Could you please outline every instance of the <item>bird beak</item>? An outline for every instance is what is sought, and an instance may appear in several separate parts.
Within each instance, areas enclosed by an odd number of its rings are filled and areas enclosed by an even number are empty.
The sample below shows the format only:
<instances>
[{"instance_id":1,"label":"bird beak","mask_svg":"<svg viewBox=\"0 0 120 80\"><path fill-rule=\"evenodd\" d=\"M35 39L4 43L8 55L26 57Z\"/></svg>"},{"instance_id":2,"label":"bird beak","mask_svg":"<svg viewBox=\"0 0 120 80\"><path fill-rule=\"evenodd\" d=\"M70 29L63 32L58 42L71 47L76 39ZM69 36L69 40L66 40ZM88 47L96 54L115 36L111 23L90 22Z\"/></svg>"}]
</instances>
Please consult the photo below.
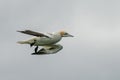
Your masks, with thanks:
<instances>
[{"instance_id":1,"label":"bird beak","mask_svg":"<svg viewBox=\"0 0 120 80\"><path fill-rule=\"evenodd\" d=\"M68 33L68 37L75 37L73 35L69 34Z\"/></svg>"}]
</instances>

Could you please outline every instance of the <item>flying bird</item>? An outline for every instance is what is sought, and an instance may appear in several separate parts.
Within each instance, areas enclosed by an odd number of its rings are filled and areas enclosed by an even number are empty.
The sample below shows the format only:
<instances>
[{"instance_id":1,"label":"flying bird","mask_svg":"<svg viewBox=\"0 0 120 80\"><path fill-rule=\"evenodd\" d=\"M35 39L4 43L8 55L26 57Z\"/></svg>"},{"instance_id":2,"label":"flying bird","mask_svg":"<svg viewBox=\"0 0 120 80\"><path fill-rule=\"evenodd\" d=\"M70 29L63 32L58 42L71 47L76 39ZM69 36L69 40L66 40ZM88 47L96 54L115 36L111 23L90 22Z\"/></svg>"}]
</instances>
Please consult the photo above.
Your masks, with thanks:
<instances>
[{"instance_id":1,"label":"flying bird","mask_svg":"<svg viewBox=\"0 0 120 80\"><path fill-rule=\"evenodd\" d=\"M30 30L26 30L22 31L16 31L18 32L30 35L34 36L34 37L28 40L20 41L17 42L20 44L29 44L32 48L32 46L36 46L34 50L36 52L31 54L34 55L48 54L51 54L56 53L62 49L63 49L63 46L59 44L57 44L62 38L63 37L74 37L68 33L64 31L61 31L53 33L48 33L46 34L37 32ZM42 50L41 48L38 52L38 46L42 46Z\"/></svg>"}]
</instances>

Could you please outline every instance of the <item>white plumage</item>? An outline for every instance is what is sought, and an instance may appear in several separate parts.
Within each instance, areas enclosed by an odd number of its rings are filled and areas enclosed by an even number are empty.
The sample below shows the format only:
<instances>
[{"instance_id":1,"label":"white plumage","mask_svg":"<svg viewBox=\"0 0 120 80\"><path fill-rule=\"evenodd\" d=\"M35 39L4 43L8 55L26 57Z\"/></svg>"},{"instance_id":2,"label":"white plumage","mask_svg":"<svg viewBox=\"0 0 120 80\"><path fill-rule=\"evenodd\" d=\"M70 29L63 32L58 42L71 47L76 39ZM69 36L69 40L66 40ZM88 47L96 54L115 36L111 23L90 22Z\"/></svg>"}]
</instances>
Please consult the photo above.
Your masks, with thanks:
<instances>
[{"instance_id":1,"label":"white plumage","mask_svg":"<svg viewBox=\"0 0 120 80\"><path fill-rule=\"evenodd\" d=\"M23 31L17 31L25 34L36 36L28 40L22 41L18 41L19 44L30 44L30 46L36 46L35 51L35 53L32 53L37 55L40 54L50 54L55 53L59 51L63 48L60 44L55 44L58 42L63 38L61 37L73 37L73 36L64 31L62 31L54 33L49 33L46 35L42 33L35 32L30 30L27 30ZM38 50L38 46L43 46L43 48L38 51L36 50Z\"/></svg>"}]
</instances>

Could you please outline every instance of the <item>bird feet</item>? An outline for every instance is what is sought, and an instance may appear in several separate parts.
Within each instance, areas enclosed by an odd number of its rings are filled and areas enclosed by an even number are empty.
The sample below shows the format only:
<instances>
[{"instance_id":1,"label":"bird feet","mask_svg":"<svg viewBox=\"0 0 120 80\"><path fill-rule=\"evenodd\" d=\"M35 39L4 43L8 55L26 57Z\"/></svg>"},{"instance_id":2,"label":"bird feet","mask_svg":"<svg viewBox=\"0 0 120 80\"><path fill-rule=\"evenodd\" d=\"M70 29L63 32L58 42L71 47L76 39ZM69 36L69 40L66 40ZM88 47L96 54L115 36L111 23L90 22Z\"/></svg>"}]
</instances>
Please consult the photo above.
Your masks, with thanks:
<instances>
[{"instance_id":1,"label":"bird feet","mask_svg":"<svg viewBox=\"0 0 120 80\"><path fill-rule=\"evenodd\" d=\"M32 53L32 55L41 55L46 54L46 50L43 48L38 51L39 52Z\"/></svg>"}]
</instances>

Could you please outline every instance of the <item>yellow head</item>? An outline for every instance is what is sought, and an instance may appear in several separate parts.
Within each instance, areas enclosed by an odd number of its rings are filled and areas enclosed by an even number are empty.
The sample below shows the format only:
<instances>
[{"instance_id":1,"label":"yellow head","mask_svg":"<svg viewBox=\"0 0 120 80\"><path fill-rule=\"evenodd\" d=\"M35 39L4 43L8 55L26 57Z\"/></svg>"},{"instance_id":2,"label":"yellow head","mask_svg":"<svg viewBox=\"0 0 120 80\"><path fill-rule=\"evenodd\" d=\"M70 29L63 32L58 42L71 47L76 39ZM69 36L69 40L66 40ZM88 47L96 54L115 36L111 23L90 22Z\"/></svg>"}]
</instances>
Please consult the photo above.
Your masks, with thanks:
<instances>
[{"instance_id":1,"label":"yellow head","mask_svg":"<svg viewBox=\"0 0 120 80\"><path fill-rule=\"evenodd\" d=\"M64 31L61 31L59 32L62 37L74 37L68 33Z\"/></svg>"}]
</instances>

